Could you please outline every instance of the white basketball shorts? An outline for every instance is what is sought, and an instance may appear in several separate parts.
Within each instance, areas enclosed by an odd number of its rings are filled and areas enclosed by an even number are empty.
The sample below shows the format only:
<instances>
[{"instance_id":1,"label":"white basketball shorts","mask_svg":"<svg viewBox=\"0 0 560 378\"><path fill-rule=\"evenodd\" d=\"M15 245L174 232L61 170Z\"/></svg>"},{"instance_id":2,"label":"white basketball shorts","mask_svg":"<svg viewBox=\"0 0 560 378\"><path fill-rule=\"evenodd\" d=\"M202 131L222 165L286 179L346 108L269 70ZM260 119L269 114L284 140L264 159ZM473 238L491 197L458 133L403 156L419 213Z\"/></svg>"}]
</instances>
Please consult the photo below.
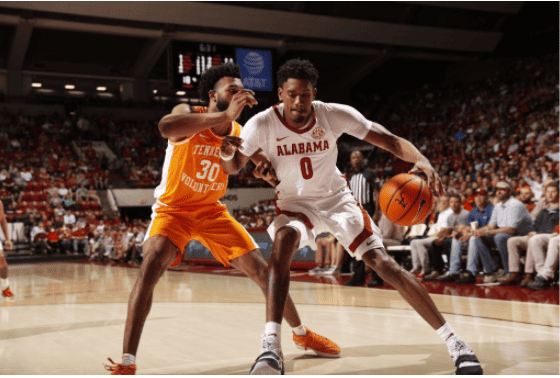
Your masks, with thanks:
<instances>
[{"instance_id":1,"label":"white basketball shorts","mask_svg":"<svg viewBox=\"0 0 560 378\"><path fill-rule=\"evenodd\" d=\"M299 231L301 235L299 249L307 245L316 250L315 237L323 232L331 232L351 255L361 260L363 254L374 248L383 248L382 240L379 229L370 218L366 211L362 209L354 198L350 190L346 188L339 193L320 199L301 197L297 199L277 200L277 206L280 212L267 230L273 241L277 230L284 226L290 226Z\"/></svg>"}]
</instances>

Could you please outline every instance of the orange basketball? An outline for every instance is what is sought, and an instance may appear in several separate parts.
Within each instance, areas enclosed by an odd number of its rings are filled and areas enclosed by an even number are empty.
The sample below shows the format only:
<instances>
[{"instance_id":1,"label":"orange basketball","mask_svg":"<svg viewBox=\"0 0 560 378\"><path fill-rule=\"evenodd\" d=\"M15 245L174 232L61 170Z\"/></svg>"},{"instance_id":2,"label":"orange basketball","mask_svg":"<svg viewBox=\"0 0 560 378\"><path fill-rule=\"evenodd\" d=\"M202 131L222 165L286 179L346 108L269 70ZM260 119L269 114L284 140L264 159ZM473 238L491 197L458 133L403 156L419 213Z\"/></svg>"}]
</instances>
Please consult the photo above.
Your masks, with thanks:
<instances>
[{"instance_id":1,"label":"orange basketball","mask_svg":"<svg viewBox=\"0 0 560 378\"><path fill-rule=\"evenodd\" d=\"M433 202L433 195L426 182L416 175L403 173L392 177L381 189L379 201L381 209L387 218L392 222L398 225L409 226L423 222L431 210Z\"/></svg>"}]
</instances>

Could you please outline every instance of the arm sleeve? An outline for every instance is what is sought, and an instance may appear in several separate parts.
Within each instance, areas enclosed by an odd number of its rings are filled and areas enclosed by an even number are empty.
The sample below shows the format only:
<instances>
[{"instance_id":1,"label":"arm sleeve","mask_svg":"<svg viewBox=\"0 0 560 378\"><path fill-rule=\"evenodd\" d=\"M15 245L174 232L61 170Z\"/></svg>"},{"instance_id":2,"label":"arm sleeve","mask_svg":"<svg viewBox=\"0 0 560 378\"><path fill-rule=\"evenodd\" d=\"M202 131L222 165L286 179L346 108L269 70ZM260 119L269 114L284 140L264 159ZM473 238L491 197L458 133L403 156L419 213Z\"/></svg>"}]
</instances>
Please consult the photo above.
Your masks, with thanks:
<instances>
[{"instance_id":1,"label":"arm sleeve","mask_svg":"<svg viewBox=\"0 0 560 378\"><path fill-rule=\"evenodd\" d=\"M242 129L239 137L243 139L242 145L242 149L239 150L243 155L248 156L252 156L260 147L260 136L262 129L266 127L265 120L266 118L261 114L257 114L248 121Z\"/></svg>"},{"instance_id":2,"label":"arm sleeve","mask_svg":"<svg viewBox=\"0 0 560 378\"><path fill-rule=\"evenodd\" d=\"M344 133L346 133L360 139L364 139L371 128L372 122L368 120L357 110L350 106L340 104L330 103L325 105L328 112L329 122L332 130L338 137Z\"/></svg>"}]
</instances>

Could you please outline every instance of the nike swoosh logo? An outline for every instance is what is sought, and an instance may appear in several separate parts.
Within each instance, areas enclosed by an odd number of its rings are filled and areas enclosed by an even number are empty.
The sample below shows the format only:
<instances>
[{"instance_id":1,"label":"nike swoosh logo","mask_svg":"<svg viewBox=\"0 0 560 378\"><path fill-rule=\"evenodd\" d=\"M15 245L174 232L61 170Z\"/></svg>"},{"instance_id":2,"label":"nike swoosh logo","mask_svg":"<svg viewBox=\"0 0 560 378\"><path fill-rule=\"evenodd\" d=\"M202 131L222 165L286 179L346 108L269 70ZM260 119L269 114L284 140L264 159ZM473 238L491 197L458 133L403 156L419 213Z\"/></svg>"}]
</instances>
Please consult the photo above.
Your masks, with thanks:
<instances>
[{"instance_id":1,"label":"nike swoosh logo","mask_svg":"<svg viewBox=\"0 0 560 378\"><path fill-rule=\"evenodd\" d=\"M373 241L369 241L371 242L367 242L366 245L368 246L372 244L373 243L375 242Z\"/></svg>"},{"instance_id":2,"label":"nike swoosh logo","mask_svg":"<svg viewBox=\"0 0 560 378\"><path fill-rule=\"evenodd\" d=\"M415 218L419 216L419 215L422 211L423 207L427 204L427 201L423 199L422 199L416 215L415 214Z\"/></svg>"},{"instance_id":3,"label":"nike swoosh logo","mask_svg":"<svg viewBox=\"0 0 560 378\"><path fill-rule=\"evenodd\" d=\"M276 137L277 141L281 141L289 137L284 137L282 138L277 138Z\"/></svg>"}]
</instances>

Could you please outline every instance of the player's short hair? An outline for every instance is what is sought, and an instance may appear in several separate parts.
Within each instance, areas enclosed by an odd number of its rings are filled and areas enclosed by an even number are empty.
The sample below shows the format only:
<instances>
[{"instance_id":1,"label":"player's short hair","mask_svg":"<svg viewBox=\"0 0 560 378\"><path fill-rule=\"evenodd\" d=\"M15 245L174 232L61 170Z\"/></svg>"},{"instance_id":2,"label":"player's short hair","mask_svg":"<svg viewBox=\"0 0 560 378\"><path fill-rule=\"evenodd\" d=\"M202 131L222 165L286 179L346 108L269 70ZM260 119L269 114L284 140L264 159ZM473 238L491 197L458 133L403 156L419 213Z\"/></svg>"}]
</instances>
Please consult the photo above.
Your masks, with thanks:
<instances>
[{"instance_id":1,"label":"player's short hair","mask_svg":"<svg viewBox=\"0 0 560 378\"><path fill-rule=\"evenodd\" d=\"M202 74L199 89L200 98L202 101L209 102L209 91L214 89L217 82L224 77L232 77L241 79L242 77L240 66L234 63L226 63L216 66L214 66L208 69Z\"/></svg>"},{"instance_id":2,"label":"player's short hair","mask_svg":"<svg viewBox=\"0 0 560 378\"><path fill-rule=\"evenodd\" d=\"M289 80L290 78L295 79L306 79L310 80L313 88L316 88L319 77L319 73L317 69L315 69L313 65L310 61L297 58L289 60L280 67L277 73L277 78L279 87L282 87L283 83Z\"/></svg>"}]
</instances>

